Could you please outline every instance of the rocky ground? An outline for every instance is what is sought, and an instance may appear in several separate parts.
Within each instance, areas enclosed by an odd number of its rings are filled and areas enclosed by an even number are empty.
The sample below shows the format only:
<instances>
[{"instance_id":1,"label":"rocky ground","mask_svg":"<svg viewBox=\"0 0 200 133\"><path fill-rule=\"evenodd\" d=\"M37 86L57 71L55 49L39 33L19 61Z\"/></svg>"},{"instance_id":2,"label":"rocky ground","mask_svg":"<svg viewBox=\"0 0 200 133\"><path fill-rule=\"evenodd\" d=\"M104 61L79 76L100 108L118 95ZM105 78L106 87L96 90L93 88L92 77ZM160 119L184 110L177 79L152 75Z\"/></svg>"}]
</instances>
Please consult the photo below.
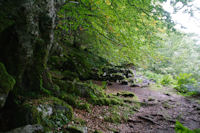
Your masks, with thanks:
<instances>
[{"instance_id":1,"label":"rocky ground","mask_svg":"<svg viewBox=\"0 0 200 133\"><path fill-rule=\"evenodd\" d=\"M191 129L200 128L200 106L198 98L185 97L178 95L176 91L170 88L160 88L155 86L143 87L130 87L127 85L122 85L118 83L112 83L112 85L109 85L107 91L106 89L107 94L116 94L120 92L134 92L136 96L134 97L138 97L138 102L142 106L138 109L134 108L135 104L129 104L130 107L126 107L121 106L116 107L102 106L94 106L90 112L86 112L81 110L75 110L75 116L82 119L88 128L88 132L92 132L96 130L101 131L107 133L117 132L124 133L174 133L175 124L176 120L180 121L183 125ZM113 114L109 113L114 111L119 114L125 113L126 109L130 111L127 113L127 118L121 117L120 122L107 121L104 119ZM115 107L118 110L114 110Z\"/></svg>"}]
</instances>

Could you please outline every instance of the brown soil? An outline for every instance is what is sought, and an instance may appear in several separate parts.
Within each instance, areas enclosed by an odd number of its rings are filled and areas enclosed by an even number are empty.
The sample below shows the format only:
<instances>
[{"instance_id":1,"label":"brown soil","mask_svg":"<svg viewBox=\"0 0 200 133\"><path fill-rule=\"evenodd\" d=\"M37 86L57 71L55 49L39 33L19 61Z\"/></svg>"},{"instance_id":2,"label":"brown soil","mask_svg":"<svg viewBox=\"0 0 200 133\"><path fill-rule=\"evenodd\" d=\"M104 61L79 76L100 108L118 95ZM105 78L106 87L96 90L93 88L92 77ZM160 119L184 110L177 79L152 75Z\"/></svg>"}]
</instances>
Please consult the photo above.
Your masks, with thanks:
<instances>
[{"instance_id":1,"label":"brown soil","mask_svg":"<svg viewBox=\"0 0 200 133\"><path fill-rule=\"evenodd\" d=\"M86 126L88 127L89 132L93 132L95 130L99 130L106 133L118 132L123 133L174 133L174 129L176 120L180 121L183 125L191 129L200 128L200 105L197 98L190 98L179 95L174 90L170 88L166 88L154 90L149 87L142 88L125 86L126 85L120 85L116 83L112 83L112 85L108 86L107 93L116 93L122 91L127 91L134 92L138 96L139 100L142 105L138 111L133 114L128 116L128 120L126 122L122 120L122 124L114 124L109 122L105 122L104 117L110 114L108 110L113 107L103 106L96 106L92 107L92 112L87 112L80 110L75 109L75 116L82 119L86 122ZM119 113L123 113L123 112L126 107L120 107L118 110Z\"/></svg>"}]
</instances>

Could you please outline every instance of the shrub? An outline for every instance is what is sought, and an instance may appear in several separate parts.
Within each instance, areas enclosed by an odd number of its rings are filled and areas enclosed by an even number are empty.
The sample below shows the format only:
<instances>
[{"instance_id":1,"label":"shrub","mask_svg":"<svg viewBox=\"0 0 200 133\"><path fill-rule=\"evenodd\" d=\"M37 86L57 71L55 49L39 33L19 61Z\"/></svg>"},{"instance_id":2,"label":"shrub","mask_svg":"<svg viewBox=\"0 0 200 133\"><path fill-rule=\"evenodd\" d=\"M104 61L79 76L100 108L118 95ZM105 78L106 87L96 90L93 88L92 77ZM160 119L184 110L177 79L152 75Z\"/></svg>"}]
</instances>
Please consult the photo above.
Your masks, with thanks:
<instances>
[{"instance_id":1,"label":"shrub","mask_svg":"<svg viewBox=\"0 0 200 133\"><path fill-rule=\"evenodd\" d=\"M200 129L197 129L191 130L186 127L185 127L178 121L176 121L175 130L176 133L200 133Z\"/></svg>"},{"instance_id":2,"label":"shrub","mask_svg":"<svg viewBox=\"0 0 200 133\"><path fill-rule=\"evenodd\" d=\"M197 82L193 77L192 79L192 75L191 73L187 74L189 73L180 73L179 76L176 77L177 81L176 83L176 87L175 88L182 93L186 93L188 92L195 91L195 90L197 86Z\"/></svg>"},{"instance_id":3,"label":"shrub","mask_svg":"<svg viewBox=\"0 0 200 133\"><path fill-rule=\"evenodd\" d=\"M159 83L163 76L161 74L157 74L150 71L145 71L144 74L144 76L148 77L147 78L156 82Z\"/></svg>"},{"instance_id":4,"label":"shrub","mask_svg":"<svg viewBox=\"0 0 200 133\"><path fill-rule=\"evenodd\" d=\"M165 86L168 85L172 85L174 82L174 80L172 76L168 74L169 75L164 75L161 80L160 83Z\"/></svg>"}]
</instances>

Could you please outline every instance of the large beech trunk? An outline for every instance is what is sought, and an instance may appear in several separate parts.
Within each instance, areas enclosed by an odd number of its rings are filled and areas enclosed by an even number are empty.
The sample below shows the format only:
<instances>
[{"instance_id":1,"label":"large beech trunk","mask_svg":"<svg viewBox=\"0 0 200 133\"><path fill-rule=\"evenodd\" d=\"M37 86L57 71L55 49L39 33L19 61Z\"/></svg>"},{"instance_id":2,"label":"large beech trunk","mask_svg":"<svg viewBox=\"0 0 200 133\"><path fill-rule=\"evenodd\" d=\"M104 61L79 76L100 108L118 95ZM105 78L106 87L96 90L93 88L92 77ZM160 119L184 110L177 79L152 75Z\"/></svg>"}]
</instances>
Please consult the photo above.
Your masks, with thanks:
<instances>
[{"instance_id":1,"label":"large beech trunk","mask_svg":"<svg viewBox=\"0 0 200 133\"><path fill-rule=\"evenodd\" d=\"M16 81L16 85L15 89L19 91L28 90L38 91L42 88L49 89L53 87L47 83L49 82L46 65L48 58L49 52L54 42L54 33L56 14L56 8L59 3L54 0L21 0L17 1L9 0L4 0L0 5L1 7L9 6L6 8L12 8L12 10L6 12L7 15L10 15L13 23L4 29L4 31L0 33L0 62L4 63L9 73L15 77Z\"/></svg>"}]
</instances>

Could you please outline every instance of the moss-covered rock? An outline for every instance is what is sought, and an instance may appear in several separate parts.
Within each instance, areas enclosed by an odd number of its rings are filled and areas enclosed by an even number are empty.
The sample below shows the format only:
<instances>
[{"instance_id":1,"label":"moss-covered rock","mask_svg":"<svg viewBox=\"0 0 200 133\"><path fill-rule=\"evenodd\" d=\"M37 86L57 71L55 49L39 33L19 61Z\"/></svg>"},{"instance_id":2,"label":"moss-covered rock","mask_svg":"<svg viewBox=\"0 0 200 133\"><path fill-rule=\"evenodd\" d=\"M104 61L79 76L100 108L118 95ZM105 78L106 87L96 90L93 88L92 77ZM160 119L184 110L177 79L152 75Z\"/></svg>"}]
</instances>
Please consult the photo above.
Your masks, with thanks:
<instances>
[{"instance_id":1,"label":"moss-covered rock","mask_svg":"<svg viewBox=\"0 0 200 133\"><path fill-rule=\"evenodd\" d=\"M16 128L17 127L29 124L41 124L45 129L46 130L54 130L63 126L64 125L65 125L71 121L73 117L73 110L71 106L67 104L63 101L55 97L46 97L48 98L44 98L26 101L23 105L19 106L15 117L14 120Z\"/></svg>"},{"instance_id":2,"label":"moss-covered rock","mask_svg":"<svg viewBox=\"0 0 200 133\"><path fill-rule=\"evenodd\" d=\"M62 91L65 91L63 92L74 94L78 96L84 97L87 98L92 96L90 95L102 96L103 96L103 95L102 91L98 90L98 87L96 86L91 85L93 84L78 81L74 80L75 81L67 81L55 79L54 80L53 79L54 83L58 85Z\"/></svg>"},{"instance_id":3,"label":"moss-covered rock","mask_svg":"<svg viewBox=\"0 0 200 133\"><path fill-rule=\"evenodd\" d=\"M88 133L87 128L88 127L83 127L75 126L77 127L73 126L70 126L66 128L66 133Z\"/></svg>"},{"instance_id":4,"label":"moss-covered rock","mask_svg":"<svg viewBox=\"0 0 200 133\"><path fill-rule=\"evenodd\" d=\"M28 125L14 129L10 131L6 132L7 133L44 133L44 130L42 126L37 124L35 125Z\"/></svg>"},{"instance_id":5,"label":"moss-covered rock","mask_svg":"<svg viewBox=\"0 0 200 133\"><path fill-rule=\"evenodd\" d=\"M4 105L7 97L10 90L13 89L13 88L15 84L15 79L10 75L8 73L4 65L0 62L0 107L1 109Z\"/></svg>"},{"instance_id":6,"label":"moss-covered rock","mask_svg":"<svg viewBox=\"0 0 200 133\"><path fill-rule=\"evenodd\" d=\"M132 92L127 91L124 91L117 93L117 96L128 97L134 97L136 95Z\"/></svg>"}]
</instances>

